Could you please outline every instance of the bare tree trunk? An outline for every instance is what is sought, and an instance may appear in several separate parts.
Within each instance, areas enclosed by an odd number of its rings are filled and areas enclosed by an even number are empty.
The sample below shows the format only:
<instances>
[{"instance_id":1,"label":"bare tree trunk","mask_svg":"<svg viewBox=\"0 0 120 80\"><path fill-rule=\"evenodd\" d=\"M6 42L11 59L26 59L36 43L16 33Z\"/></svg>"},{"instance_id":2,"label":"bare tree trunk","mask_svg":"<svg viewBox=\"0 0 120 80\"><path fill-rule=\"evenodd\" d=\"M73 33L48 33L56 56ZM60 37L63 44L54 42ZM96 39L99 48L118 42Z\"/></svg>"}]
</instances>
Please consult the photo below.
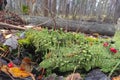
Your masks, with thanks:
<instances>
[{"instance_id":1,"label":"bare tree trunk","mask_svg":"<svg viewBox=\"0 0 120 80\"><path fill-rule=\"evenodd\" d=\"M116 3L114 15L114 22L117 23L117 21L120 16L120 0L116 0Z\"/></svg>"},{"instance_id":2,"label":"bare tree trunk","mask_svg":"<svg viewBox=\"0 0 120 80\"><path fill-rule=\"evenodd\" d=\"M0 0L0 10L4 10L7 3L7 1L5 0Z\"/></svg>"},{"instance_id":3,"label":"bare tree trunk","mask_svg":"<svg viewBox=\"0 0 120 80\"><path fill-rule=\"evenodd\" d=\"M69 14L69 9L70 3L67 2L66 6L65 15L66 19L67 18Z\"/></svg>"},{"instance_id":4,"label":"bare tree trunk","mask_svg":"<svg viewBox=\"0 0 120 80\"><path fill-rule=\"evenodd\" d=\"M104 18L102 17L104 16L108 16L106 17L112 19L116 22L118 18L119 16L120 18L119 12L120 14L119 6L120 8L120 2L119 0L37 0L38 1L40 2L38 3L39 2L32 3L36 0L7 0L8 2L7 6L7 10L12 11L17 10L14 12L22 12L22 10L18 10L22 8L21 6L25 5L29 5L30 9L30 11L29 13L33 12L32 13L32 14L37 15L39 15L36 13L40 13L41 15L48 16L52 13L53 17L54 15L55 17L56 13L63 18L66 18L64 17L71 19L79 19L79 16L81 20L88 20L93 19L97 21L101 21L102 22ZM116 4L114 3L115 1L116 3ZM108 18L107 21L109 20ZM28 4L26 3L28 2ZM71 16L68 16L69 15Z\"/></svg>"},{"instance_id":5,"label":"bare tree trunk","mask_svg":"<svg viewBox=\"0 0 120 80\"><path fill-rule=\"evenodd\" d=\"M12 11L12 7L13 9L12 4L12 0L7 0L6 10L11 11Z\"/></svg>"},{"instance_id":6,"label":"bare tree trunk","mask_svg":"<svg viewBox=\"0 0 120 80\"><path fill-rule=\"evenodd\" d=\"M49 11L52 11L52 7L53 3L52 5L52 0L49 0L48 3L48 7Z\"/></svg>"},{"instance_id":7,"label":"bare tree trunk","mask_svg":"<svg viewBox=\"0 0 120 80\"><path fill-rule=\"evenodd\" d=\"M60 16L63 15L62 12L62 5L63 7L62 3L63 5L63 0L59 0L59 4L58 13Z\"/></svg>"},{"instance_id":8,"label":"bare tree trunk","mask_svg":"<svg viewBox=\"0 0 120 80\"><path fill-rule=\"evenodd\" d=\"M43 0L43 12L44 16L48 16L49 15L48 12L48 0Z\"/></svg>"},{"instance_id":9,"label":"bare tree trunk","mask_svg":"<svg viewBox=\"0 0 120 80\"><path fill-rule=\"evenodd\" d=\"M66 12L66 8L67 0L63 0L62 7L62 14L63 12L62 16L63 14L65 18Z\"/></svg>"},{"instance_id":10,"label":"bare tree trunk","mask_svg":"<svg viewBox=\"0 0 120 80\"><path fill-rule=\"evenodd\" d=\"M72 3L73 4L72 9L72 19L75 20L76 18L76 13L77 5L74 0Z\"/></svg>"},{"instance_id":11,"label":"bare tree trunk","mask_svg":"<svg viewBox=\"0 0 120 80\"><path fill-rule=\"evenodd\" d=\"M55 16L56 12L56 0L52 0L52 15Z\"/></svg>"}]
</instances>

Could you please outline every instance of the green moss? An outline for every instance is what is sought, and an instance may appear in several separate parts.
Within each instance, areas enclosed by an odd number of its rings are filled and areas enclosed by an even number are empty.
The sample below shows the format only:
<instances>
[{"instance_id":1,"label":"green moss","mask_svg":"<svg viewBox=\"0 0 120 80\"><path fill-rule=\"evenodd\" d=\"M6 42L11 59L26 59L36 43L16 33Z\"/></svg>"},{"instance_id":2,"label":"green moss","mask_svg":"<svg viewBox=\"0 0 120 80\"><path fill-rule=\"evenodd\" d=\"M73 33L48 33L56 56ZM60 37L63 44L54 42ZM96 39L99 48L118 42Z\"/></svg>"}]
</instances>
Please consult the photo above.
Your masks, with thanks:
<instances>
[{"instance_id":1,"label":"green moss","mask_svg":"<svg viewBox=\"0 0 120 80\"><path fill-rule=\"evenodd\" d=\"M73 33L69 32L63 32L62 30L58 30L54 31L52 30L50 31L46 29L41 30L43 31L30 30L26 31L26 43L24 40L23 42L21 41L22 44L26 44L25 43L33 45L35 47L35 51L36 55L34 56L37 56L37 54L43 54L42 56L43 60L40 64L40 67L46 68L49 72L56 70L56 69L60 72L73 71L73 70L77 65L77 69L81 70L84 69L87 71L88 71L94 68L99 67L104 72L110 72L120 59L120 55L119 57L120 51L117 52L119 53L114 54L109 51L109 47L103 47L103 42L109 41L111 39L106 40L102 39L95 39L87 38L82 34ZM115 44L111 44L111 46L113 46L119 50L120 46L119 40L120 38L118 40L118 34L117 32L113 38L115 40ZM91 41L93 44L94 45L90 45ZM119 67L115 69L117 70L120 69Z\"/></svg>"}]
</instances>

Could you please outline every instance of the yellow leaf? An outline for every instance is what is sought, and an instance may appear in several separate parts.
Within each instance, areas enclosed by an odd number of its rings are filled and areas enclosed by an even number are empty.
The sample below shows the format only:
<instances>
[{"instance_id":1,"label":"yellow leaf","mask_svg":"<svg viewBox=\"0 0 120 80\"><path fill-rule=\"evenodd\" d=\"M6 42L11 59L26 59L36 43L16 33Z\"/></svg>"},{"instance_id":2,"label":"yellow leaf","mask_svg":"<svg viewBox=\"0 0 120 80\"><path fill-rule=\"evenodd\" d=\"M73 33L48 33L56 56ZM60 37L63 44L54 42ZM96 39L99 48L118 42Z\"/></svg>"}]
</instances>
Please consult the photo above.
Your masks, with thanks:
<instances>
[{"instance_id":1,"label":"yellow leaf","mask_svg":"<svg viewBox=\"0 0 120 80\"><path fill-rule=\"evenodd\" d=\"M23 78L31 76L29 72L23 71L18 67L11 67L13 68L9 68L9 70L8 70L11 75L16 78Z\"/></svg>"}]
</instances>

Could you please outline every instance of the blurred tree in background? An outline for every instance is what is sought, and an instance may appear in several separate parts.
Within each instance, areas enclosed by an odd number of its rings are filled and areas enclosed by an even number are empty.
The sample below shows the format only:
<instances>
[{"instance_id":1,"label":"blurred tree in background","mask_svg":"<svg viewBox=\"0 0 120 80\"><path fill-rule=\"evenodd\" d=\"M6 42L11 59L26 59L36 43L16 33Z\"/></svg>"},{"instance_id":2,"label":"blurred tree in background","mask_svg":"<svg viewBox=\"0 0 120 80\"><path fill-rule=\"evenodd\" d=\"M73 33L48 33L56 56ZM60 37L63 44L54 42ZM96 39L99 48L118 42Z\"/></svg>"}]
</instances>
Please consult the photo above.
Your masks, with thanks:
<instances>
[{"instance_id":1,"label":"blurred tree in background","mask_svg":"<svg viewBox=\"0 0 120 80\"><path fill-rule=\"evenodd\" d=\"M69 19L78 20L92 21L103 22L112 23L116 23L117 20L120 16L120 0L7 0L8 5L7 3L6 9L11 11L11 10L19 14L23 14L23 6L27 5L29 10L27 10L28 15L32 15L45 16L49 17L52 13L52 16L57 17Z\"/></svg>"}]
</instances>

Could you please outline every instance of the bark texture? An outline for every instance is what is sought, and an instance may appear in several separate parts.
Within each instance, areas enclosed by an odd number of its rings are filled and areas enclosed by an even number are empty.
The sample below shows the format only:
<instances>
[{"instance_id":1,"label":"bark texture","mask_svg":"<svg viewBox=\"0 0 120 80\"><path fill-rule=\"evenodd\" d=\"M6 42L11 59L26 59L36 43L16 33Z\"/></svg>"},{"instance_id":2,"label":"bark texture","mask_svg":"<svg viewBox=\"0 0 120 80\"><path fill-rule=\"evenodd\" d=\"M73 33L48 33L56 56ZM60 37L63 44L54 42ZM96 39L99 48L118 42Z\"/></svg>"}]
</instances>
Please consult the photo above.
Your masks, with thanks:
<instances>
[{"instance_id":1,"label":"bark texture","mask_svg":"<svg viewBox=\"0 0 120 80\"><path fill-rule=\"evenodd\" d=\"M115 28L114 24L103 23L95 22L90 22L80 21L66 20L57 18L56 20L55 18L56 24L56 29L62 28L67 30L70 31L74 31L86 33L92 34L93 33L98 33L102 35L113 36L115 33ZM33 16L29 17L31 16L22 16L23 19L29 24L40 25L50 28L54 28L54 23L53 19L47 17Z\"/></svg>"}]
</instances>

